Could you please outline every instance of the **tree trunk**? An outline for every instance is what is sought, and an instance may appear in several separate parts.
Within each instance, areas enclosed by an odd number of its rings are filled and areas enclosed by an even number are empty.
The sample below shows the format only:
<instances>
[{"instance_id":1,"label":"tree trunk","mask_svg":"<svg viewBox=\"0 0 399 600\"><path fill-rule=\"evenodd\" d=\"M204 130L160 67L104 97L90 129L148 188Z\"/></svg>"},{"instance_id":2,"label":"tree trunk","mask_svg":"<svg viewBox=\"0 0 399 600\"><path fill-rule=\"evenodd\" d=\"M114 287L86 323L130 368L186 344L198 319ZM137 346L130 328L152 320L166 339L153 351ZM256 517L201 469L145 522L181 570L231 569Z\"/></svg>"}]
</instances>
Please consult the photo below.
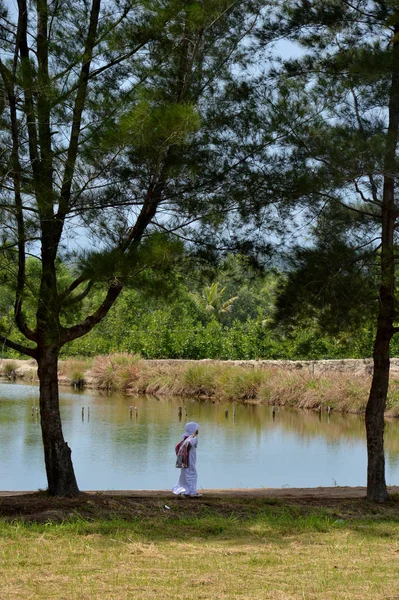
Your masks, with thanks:
<instances>
[{"instance_id":1,"label":"tree trunk","mask_svg":"<svg viewBox=\"0 0 399 600\"><path fill-rule=\"evenodd\" d=\"M373 355L374 365L373 379L366 411L366 423L368 462L367 487L367 499L377 502L385 502L388 497L385 478L384 439L384 415L389 384L390 364L390 342L394 333L395 307L395 256L394 235L398 213L395 203L395 198L397 163L397 149L399 126L399 21L395 23L392 50L392 76L389 94L388 128L385 148L383 193L381 207L381 267L379 297L379 307L376 336Z\"/></svg>"},{"instance_id":2,"label":"tree trunk","mask_svg":"<svg viewBox=\"0 0 399 600\"><path fill-rule=\"evenodd\" d=\"M384 415L388 390L390 367L389 347L391 336L387 328L379 325L377 331L373 354L374 366L373 378L366 410L366 427L368 460L367 473L367 499L376 502L385 502L388 498L385 476L384 437Z\"/></svg>"},{"instance_id":3,"label":"tree trunk","mask_svg":"<svg viewBox=\"0 0 399 600\"><path fill-rule=\"evenodd\" d=\"M38 351L38 375L40 383L40 409L42 436L44 448L45 462L48 484L48 490L51 495L58 496L75 496L79 494L71 457L71 450L64 439L62 429L59 406L58 377L58 348L45 348Z\"/></svg>"}]
</instances>

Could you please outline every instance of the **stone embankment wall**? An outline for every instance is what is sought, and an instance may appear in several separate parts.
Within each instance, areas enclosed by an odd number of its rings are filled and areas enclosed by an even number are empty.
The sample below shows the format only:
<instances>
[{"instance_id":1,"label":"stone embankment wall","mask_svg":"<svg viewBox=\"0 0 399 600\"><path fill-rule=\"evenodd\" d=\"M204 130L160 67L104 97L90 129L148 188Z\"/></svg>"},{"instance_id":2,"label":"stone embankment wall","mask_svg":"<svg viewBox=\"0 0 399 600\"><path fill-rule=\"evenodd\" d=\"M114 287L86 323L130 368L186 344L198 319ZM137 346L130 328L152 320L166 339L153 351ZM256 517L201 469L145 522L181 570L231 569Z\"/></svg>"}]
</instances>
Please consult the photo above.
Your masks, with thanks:
<instances>
[{"instance_id":1,"label":"stone embankment wall","mask_svg":"<svg viewBox=\"0 0 399 600\"><path fill-rule=\"evenodd\" d=\"M352 373L355 375L369 375L372 373L373 363L372 359L355 359L307 360L300 361L286 360L238 360L234 361L222 360L219 361L208 359L196 361L194 360L181 360L157 359L144 361L148 365L152 363L154 366L171 365L175 364L182 366L196 364L204 364L208 363L212 364L233 365L249 368L259 368L268 369L273 368L294 371L306 371L316 375L320 375L324 373ZM392 372L399 372L399 358L393 358L391 361L391 368Z\"/></svg>"}]
</instances>

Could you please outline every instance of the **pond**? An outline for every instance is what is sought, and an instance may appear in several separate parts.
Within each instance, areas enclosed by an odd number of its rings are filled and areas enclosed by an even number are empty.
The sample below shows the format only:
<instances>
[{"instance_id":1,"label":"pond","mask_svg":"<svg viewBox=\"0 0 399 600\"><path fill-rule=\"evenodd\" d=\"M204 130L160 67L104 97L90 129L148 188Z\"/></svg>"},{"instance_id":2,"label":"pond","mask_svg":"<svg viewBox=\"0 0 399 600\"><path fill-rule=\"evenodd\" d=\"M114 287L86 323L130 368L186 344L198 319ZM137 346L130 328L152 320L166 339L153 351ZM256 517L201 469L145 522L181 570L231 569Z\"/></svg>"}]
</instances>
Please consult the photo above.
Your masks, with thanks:
<instances>
[{"instance_id":1,"label":"pond","mask_svg":"<svg viewBox=\"0 0 399 600\"><path fill-rule=\"evenodd\" d=\"M61 411L65 438L72 449L73 462L80 490L123 489L170 489L177 480L179 472L174 465L174 446L180 440L185 420L198 422L201 426L197 456L198 479L199 488L232 488L349 486L366 485L366 451L363 416L319 413L284 409L273 415L271 406L239 405L150 397L131 397L87 391L78 394L65 389L61 394ZM47 488L39 419L36 409L38 405L38 388L34 386L0 383L0 446L3 452L0 467L0 489L5 490L34 490ZM391 420L386 423L386 476L388 485L397 485L399 481L399 422ZM182 421L179 420L179 407L182 407Z\"/></svg>"}]
</instances>

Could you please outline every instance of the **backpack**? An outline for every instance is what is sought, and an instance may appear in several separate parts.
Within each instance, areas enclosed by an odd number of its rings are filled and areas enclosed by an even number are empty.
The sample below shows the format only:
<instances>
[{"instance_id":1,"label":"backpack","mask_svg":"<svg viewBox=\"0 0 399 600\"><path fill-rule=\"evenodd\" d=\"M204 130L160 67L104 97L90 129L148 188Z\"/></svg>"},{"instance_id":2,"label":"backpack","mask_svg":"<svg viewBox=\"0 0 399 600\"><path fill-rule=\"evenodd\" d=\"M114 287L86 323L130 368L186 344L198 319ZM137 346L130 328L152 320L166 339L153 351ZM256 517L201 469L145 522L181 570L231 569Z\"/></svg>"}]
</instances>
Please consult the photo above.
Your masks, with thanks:
<instances>
[{"instance_id":1,"label":"backpack","mask_svg":"<svg viewBox=\"0 0 399 600\"><path fill-rule=\"evenodd\" d=\"M179 452L184 440L180 441L175 447L175 451L177 457L179 453Z\"/></svg>"},{"instance_id":2,"label":"backpack","mask_svg":"<svg viewBox=\"0 0 399 600\"><path fill-rule=\"evenodd\" d=\"M188 442L184 443L189 439L186 437L175 446L176 460L176 465L175 463L176 468L187 468L189 464L189 454L191 446Z\"/></svg>"}]
</instances>

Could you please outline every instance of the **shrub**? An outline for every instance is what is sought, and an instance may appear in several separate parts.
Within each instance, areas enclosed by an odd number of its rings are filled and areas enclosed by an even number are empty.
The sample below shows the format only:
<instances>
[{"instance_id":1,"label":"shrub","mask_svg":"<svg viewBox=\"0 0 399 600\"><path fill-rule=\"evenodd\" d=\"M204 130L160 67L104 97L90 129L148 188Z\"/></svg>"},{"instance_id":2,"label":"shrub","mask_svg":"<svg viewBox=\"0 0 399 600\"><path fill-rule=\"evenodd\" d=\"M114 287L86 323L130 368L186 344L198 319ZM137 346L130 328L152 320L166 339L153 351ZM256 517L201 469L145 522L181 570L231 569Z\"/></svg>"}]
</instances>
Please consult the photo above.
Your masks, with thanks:
<instances>
[{"instance_id":1,"label":"shrub","mask_svg":"<svg viewBox=\"0 0 399 600\"><path fill-rule=\"evenodd\" d=\"M113 354L115 355L99 356L95 358L91 373L97 387L101 389L126 391L132 383L138 379L140 374L138 363L139 357L126 353Z\"/></svg>"},{"instance_id":2,"label":"shrub","mask_svg":"<svg viewBox=\"0 0 399 600\"><path fill-rule=\"evenodd\" d=\"M220 373L219 382L222 393L229 399L254 399L258 397L259 391L261 386L267 377L266 372L256 368L245 369L238 367L226 368Z\"/></svg>"},{"instance_id":3,"label":"shrub","mask_svg":"<svg viewBox=\"0 0 399 600\"><path fill-rule=\"evenodd\" d=\"M16 362L12 361L7 361L3 363L2 368L2 375L6 377L11 378L13 377L16 369L17 369L18 365Z\"/></svg>"},{"instance_id":4,"label":"shrub","mask_svg":"<svg viewBox=\"0 0 399 600\"><path fill-rule=\"evenodd\" d=\"M85 384L85 374L90 367L92 363L92 361L88 359L68 359L59 362L59 375L67 377L71 382L72 385L79 387L83 387Z\"/></svg>"},{"instance_id":5,"label":"shrub","mask_svg":"<svg viewBox=\"0 0 399 600\"><path fill-rule=\"evenodd\" d=\"M188 367L183 376L184 388L187 393L194 395L205 395L210 396L214 394L216 389L216 381L217 367L214 365L203 365L195 365Z\"/></svg>"}]
</instances>

